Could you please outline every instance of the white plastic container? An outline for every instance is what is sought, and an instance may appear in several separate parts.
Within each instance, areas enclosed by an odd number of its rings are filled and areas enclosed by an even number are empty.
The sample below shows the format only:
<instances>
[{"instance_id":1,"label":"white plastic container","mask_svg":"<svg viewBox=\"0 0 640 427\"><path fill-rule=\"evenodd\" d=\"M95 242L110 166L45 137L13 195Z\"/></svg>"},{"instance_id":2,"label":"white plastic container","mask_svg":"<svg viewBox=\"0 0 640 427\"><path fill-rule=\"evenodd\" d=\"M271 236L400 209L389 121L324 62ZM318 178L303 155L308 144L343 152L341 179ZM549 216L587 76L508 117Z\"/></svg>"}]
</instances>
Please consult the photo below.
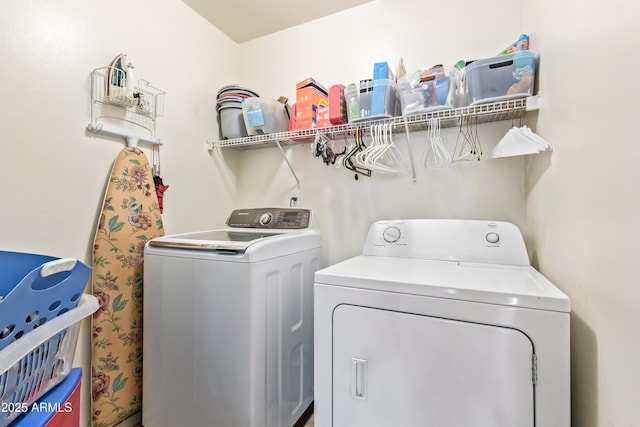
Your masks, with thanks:
<instances>
[{"instance_id":1,"label":"white plastic container","mask_svg":"<svg viewBox=\"0 0 640 427\"><path fill-rule=\"evenodd\" d=\"M258 135L271 133L284 132L288 131L289 121L284 105L276 100L266 98L252 97L245 100L242 104L242 110L246 128L248 135Z\"/></svg>"},{"instance_id":2,"label":"white plastic container","mask_svg":"<svg viewBox=\"0 0 640 427\"><path fill-rule=\"evenodd\" d=\"M531 51L522 51L506 55L475 61L468 65L465 72L466 87L470 105L481 103L499 101L513 98L529 96L533 94L537 65L537 58L535 53Z\"/></svg>"}]
</instances>

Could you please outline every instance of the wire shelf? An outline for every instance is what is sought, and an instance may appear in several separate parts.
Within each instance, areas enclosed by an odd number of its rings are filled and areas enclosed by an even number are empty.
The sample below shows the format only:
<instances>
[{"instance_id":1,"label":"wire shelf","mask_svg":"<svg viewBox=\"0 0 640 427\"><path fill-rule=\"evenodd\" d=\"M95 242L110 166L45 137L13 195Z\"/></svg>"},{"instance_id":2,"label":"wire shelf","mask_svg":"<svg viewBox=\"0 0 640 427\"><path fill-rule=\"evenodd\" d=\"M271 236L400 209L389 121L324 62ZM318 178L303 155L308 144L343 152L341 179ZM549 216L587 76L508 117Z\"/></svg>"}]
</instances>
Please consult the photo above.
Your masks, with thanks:
<instances>
[{"instance_id":1,"label":"wire shelf","mask_svg":"<svg viewBox=\"0 0 640 427\"><path fill-rule=\"evenodd\" d=\"M242 149L259 148L271 146L277 141L283 144L301 143L313 141L318 132L329 138L353 135L358 128L368 131L372 126L383 124L390 124L397 127L398 132L405 132L405 124L412 131L427 129L430 119L440 119L440 127L453 127L465 120L473 120L474 124L494 122L508 120L522 116L525 112L537 109L537 96L527 98L518 98L451 109L446 109L403 116L399 116L383 119L372 120L327 127L266 134L232 139L213 141L211 144L213 148L231 148Z\"/></svg>"}]
</instances>

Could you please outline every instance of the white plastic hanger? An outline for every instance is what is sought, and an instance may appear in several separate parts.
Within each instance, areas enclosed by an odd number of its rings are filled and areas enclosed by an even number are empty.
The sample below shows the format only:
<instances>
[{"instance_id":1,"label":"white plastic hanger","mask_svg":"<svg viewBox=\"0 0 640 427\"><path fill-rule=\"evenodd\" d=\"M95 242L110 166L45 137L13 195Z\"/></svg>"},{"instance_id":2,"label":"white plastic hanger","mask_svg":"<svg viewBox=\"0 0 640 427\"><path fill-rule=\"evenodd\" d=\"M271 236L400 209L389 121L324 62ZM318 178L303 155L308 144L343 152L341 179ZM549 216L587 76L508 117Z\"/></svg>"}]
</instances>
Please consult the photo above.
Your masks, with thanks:
<instances>
[{"instance_id":1,"label":"white plastic hanger","mask_svg":"<svg viewBox=\"0 0 640 427\"><path fill-rule=\"evenodd\" d=\"M384 174L397 175L403 175L407 173L408 169L397 146L393 140L393 131L395 124L391 123L385 123L383 124L375 124L370 127L371 142L368 147L357 153L353 157L353 164L358 167Z\"/></svg>"},{"instance_id":2,"label":"white plastic hanger","mask_svg":"<svg viewBox=\"0 0 640 427\"><path fill-rule=\"evenodd\" d=\"M369 152L365 160L367 167L380 173L394 175L404 175L408 172L408 168L398 148L393 139L393 131L396 124L390 123L376 125L376 148Z\"/></svg>"},{"instance_id":3,"label":"white plastic hanger","mask_svg":"<svg viewBox=\"0 0 640 427\"><path fill-rule=\"evenodd\" d=\"M537 154L541 152L552 151L553 149L551 144L536 134L527 126L515 127L515 126L510 129L492 151L492 158L498 158L524 155Z\"/></svg>"},{"instance_id":4,"label":"white plastic hanger","mask_svg":"<svg viewBox=\"0 0 640 427\"><path fill-rule=\"evenodd\" d=\"M447 149L444 146L441 136L441 127L439 118L431 118L429 121L429 129L427 133L427 139L429 143L426 149L424 157L424 166L427 168L440 168L451 163L451 156Z\"/></svg>"}]
</instances>

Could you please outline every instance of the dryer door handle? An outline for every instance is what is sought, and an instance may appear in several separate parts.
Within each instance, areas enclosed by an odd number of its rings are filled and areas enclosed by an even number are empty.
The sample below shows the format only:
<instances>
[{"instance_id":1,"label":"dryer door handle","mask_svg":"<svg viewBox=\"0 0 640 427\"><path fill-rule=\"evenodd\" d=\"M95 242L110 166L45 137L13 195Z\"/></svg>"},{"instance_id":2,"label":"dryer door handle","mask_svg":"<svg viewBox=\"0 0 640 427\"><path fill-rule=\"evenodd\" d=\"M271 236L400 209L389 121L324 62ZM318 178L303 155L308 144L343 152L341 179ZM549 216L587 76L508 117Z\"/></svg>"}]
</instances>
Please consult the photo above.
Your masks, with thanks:
<instances>
[{"instance_id":1,"label":"dryer door handle","mask_svg":"<svg viewBox=\"0 0 640 427\"><path fill-rule=\"evenodd\" d=\"M364 359L352 357L351 360L351 397L356 400L367 401L367 388L368 366L368 361Z\"/></svg>"}]
</instances>

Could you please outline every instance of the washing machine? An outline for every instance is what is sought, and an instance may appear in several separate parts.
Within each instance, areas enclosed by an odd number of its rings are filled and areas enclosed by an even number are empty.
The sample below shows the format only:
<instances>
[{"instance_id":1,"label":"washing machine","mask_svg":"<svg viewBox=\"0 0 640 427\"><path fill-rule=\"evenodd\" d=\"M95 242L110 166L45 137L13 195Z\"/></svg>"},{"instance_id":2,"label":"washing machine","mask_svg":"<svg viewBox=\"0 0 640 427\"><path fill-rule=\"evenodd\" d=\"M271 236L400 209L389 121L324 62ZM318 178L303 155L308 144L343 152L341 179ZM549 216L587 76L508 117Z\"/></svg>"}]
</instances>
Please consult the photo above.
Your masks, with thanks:
<instances>
[{"instance_id":1,"label":"washing machine","mask_svg":"<svg viewBox=\"0 0 640 427\"><path fill-rule=\"evenodd\" d=\"M386 427L390 426L487 427L570 427L570 349L569 344L570 302L568 297L530 265L522 234L514 224L493 221L446 220L399 220L375 222L370 228L362 254L316 272L314 288L315 344L315 427Z\"/></svg>"},{"instance_id":2,"label":"washing machine","mask_svg":"<svg viewBox=\"0 0 640 427\"><path fill-rule=\"evenodd\" d=\"M292 427L313 403L313 274L321 265L321 239L312 211L304 209L259 208L234 210L228 217L225 228L156 238L147 242L144 253L144 301L143 426L148 427Z\"/></svg>"}]
</instances>

